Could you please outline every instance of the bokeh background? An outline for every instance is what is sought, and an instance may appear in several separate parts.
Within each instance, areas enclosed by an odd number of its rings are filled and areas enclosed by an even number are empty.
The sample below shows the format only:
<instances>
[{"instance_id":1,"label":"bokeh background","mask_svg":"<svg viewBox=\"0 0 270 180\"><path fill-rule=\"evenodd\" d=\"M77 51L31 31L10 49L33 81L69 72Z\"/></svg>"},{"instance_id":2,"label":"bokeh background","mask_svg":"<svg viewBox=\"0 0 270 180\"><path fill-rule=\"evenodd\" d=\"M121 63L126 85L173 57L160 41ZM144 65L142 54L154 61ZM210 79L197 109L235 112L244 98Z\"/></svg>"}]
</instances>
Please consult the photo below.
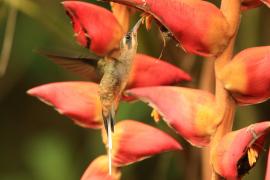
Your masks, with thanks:
<instances>
[{"instance_id":1,"label":"bokeh background","mask_svg":"<svg viewBox=\"0 0 270 180\"><path fill-rule=\"evenodd\" d=\"M79 56L86 51L77 45L74 40L70 22L63 9L59 0L0 0L0 51L3 47L4 37L13 35L11 30L15 30L9 61L5 74L0 77L0 180L78 180L90 162L96 157L106 152L101 139L100 131L81 128L75 125L67 118L60 115L50 107L27 95L26 91L35 86L51 82L77 80L81 79L57 66L49 60L34 53L35 49L42 49L63 52L76 52ZM117 116L119 120L126 119L135 119L158 127L169 133L180 141L183 145L185 150L181 152L168 152L123 168L122 180L173 180L180 179L201 180L200 150L192 147L170 129L162 122L155 125L150 116L151 109L142 103L138 102L133 104L122 103ZM270 45L270 10L266 7L262 7L243 13L242 20L237 41L236 52L249 47L255 46ZM204 80L209 81L208 76L204 76L204 72L211 70L211 62L195 56L186 54L170 40L165 48L162 59L170 62L180 67L192 75L193 79L192 83L184 83L180 85L196 88L201 87ZM234 129L246 126L252 123L270 119L269 101L255 106L243 107L237 109L236 119ZM153 56L158 57L161 51L163 43L158 30L154 22L152 30L148 32L142 27L139 36L139 51ZM258 164L244 179L249 180L259 180L264 178L266 155L266 151L260 158ZM92 2L110 8L107 3L94 1ZM10 22L7 18L17 13L16 17ZM133 24L138 18L138 14L133 17ZM7 32L6 27L9 22L11 27ZM15 27L11 28L13 23Z\"/></svg>"}]
</instances>

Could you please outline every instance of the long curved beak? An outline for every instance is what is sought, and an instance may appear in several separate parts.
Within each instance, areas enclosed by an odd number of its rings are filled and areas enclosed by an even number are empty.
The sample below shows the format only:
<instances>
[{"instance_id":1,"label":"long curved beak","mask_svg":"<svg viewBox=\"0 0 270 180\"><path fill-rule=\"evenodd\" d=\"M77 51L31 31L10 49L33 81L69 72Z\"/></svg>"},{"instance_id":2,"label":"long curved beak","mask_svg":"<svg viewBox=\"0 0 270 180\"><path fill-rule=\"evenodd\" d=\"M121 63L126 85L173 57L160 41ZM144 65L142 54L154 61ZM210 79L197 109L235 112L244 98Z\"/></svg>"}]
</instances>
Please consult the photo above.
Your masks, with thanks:
<instances>
[{"instance_id":1,"label":"long curved beak","mask_svg":"<svg viewBox=\"0 0 270 180\"><path fill-rule=\"evenodd\" d=\"M131 31L133 33L137 33L138 30L141 24L142 24L143 18L140 18L136 24L134 26Z\"/></svg>"}]
</instances>

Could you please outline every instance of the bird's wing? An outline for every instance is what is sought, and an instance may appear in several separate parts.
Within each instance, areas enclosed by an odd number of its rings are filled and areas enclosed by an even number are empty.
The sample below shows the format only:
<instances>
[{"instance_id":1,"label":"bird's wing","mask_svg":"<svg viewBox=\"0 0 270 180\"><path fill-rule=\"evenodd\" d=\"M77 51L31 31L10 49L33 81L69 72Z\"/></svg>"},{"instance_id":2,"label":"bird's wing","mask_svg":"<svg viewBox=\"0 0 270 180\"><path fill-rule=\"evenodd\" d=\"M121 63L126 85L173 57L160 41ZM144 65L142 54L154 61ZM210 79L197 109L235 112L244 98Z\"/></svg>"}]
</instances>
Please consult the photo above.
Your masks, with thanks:
<instances>
[{"instance_id":1,"label":"bird's wing","mask_svg":"<svg viewBox=\"0 0 270 180\"><path fill-rule=\"evenodd\" d=\"M87 55L89 56L84 56L77 57L73 55L69 56L62 56L54 53L50 53L43 51L37 51L37 53L47 57L52 60L55 64L59 65L64 68L80 76L85 79L90 81L99 82L101 78L99 74L100 74L97 65L98 67L98 62L99 58L98 57Z\"/></svg>"}]
</instances>

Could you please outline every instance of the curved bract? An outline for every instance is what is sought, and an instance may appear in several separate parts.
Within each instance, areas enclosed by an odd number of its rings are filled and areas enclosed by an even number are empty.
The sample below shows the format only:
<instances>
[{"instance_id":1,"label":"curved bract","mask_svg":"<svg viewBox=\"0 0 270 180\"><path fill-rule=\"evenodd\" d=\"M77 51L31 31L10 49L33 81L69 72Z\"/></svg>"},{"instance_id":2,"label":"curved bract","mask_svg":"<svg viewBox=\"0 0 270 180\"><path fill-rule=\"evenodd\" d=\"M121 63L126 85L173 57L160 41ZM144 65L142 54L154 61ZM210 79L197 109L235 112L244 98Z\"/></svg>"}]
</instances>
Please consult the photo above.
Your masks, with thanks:
<instances>
[{"instance_id":1,"label":"curved bract","mask_svg":"<svg viewBox=\"0 0 270 180\"><path fill-rule=\"evenodd\" d=\"M107 55L118 49L120 40L124 34L121 26L117 20L111 12L106 9L96 5L84 2L74 1L64 1L63 5L68 15L71 19L73 26L73 28L77 42L83 46L91 50L98 55L103 56Z\"/></svg>"},{"instance_id":2,"label":"curved bract","mask_svg":"<svg viewBox=\"0 0 270 180\"><path fill-rule=\"evenodd\" d=\"M54 107L59 113L64 115L72 119L77 124L83 127L92 128L101 128L102 126L101 107L98 92L98 84L93 83L89 82L60 82L56 83L52 83L39 86L31 89L26 92L30 95L39 98L43 102Z\"/></svg>"},{"instance_id":3,"label":"curved bract","mask_svg":"<svg viewBox=\"0 0 270 180\"><path fill-rule=\"evenodd\" d=\"M260 153L263 149L263 145L265 140L265 136L270 132L270 121L253 124L245 128L235 131L230 132L223 137L219 143L212 152L211 157L211 161L216 172L227 179L234 180L238 180L248 172L255 165Z\"/></svg>"},{"instance_id":4,"label":"curved bract","mask_svg":"<svg viewBox=\"0 0 270 180\"><path fill-rule=\"evenodd\" d=\"M211 135L215 132L216 128L220 122L219 113L215 106L215 100L213 95L205 91L198 90L186 88L163 86L157 87L151 87L131 89L126 91L126 94L133 96L138 99L147 103L152 107L164 118L165 122L188 141L192 144L196 146L204 146L208 145L210 141Z\"/></svg>"},{"instance_id":5,"label":"curved bract","mask_svg":"<svg viewBox=\"0 0 270 180\"><path fill-rule=\"evenodd\" d=\"M191 0L122 0L112 0L115 2L129 5L130 6L135 7L146 12L150 14L170 31L178 42L179 42L182 48L188 52L203 56L215 56L224 50L226 46L231 35L228 31L228 24L225 18L219 9L211 3L205 1Z\"/></svg>"},{"instance_id":6,"label":"curved bract","mask_svg":"<svg viewBox=\"0 0 270 180\"><path fill-rule=\"evenodd\" d=\"M176 67L162 60L149 56L142 54L137 54L135 57L133 65L131 74L126 89L129 89L139 87L153 86L162 85L168 85L175 84L182 81L190 81L191 77L186 73L179 68Z\"/></svg>"},{"instance_id":7,"label":"curved bract","mask_svg":"<svg viewBox=\"0 0 270 180\"><path fill-rule=\"evenodd\" d=\"M179 143L174 139L167 134L158 129L155 128L143 123L137 121L129 120L123 120L116 124L115 128L115 132L113 134L113 143L112 158L114 166L124 166L144 159L149 157L163 152L182 149ZM106 145L107 140L107 136L103 130L103 140Z\"/></svg>"},{"instance_id":8,"label":"curved bract","mask_svg":"<svg viewBox=\"0 0 270 180\"><path fill-rule=\"evenodd\" d=\"M242 51L235 56L232 61L227 64L218 74L218 78L223 82L225 88L231 92L233 97L235 98L238 103L243 105L259 103L266 100L270 97L270 73L269 69L270 65L270 46L265 46L263 47L257 47L246 49Z\"/></svg>"}]
</instances>

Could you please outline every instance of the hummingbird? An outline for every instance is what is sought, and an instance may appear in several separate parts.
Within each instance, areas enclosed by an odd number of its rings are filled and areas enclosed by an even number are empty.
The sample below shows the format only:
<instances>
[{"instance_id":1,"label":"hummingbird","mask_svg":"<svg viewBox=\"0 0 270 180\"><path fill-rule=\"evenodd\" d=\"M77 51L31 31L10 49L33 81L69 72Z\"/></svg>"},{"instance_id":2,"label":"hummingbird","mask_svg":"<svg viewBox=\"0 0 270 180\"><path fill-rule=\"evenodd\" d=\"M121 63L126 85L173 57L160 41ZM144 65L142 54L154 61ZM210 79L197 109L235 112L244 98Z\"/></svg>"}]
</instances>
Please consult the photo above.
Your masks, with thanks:
<instances>
[{"instance_id":1,"label":"hummingbird","mask_svg":"<svg viewBox=\"0 0 270 180\"><path fill-rule=\"evenodd\" d=\"M74 56L66 57L48 53L40 52L39 53L43 54L50 58L55 63L91 81L100 82L99 87L99 93L102 109L102 114L104 125L107 135L107 146L109 162L109 171L111 175L112 159L111 161L112 141L112 133L114 132L115 116L122 93L126 86L130 75L134 59L137 52L138 41L137 40L137 33L143 19L141 18L134 26L131 30L124 35L120 42L119 50L117 55L111 56L106 56L102 58L96 57L98 56L89 55L85 57L78 57Z\"/></svg>"}]
</instances>

